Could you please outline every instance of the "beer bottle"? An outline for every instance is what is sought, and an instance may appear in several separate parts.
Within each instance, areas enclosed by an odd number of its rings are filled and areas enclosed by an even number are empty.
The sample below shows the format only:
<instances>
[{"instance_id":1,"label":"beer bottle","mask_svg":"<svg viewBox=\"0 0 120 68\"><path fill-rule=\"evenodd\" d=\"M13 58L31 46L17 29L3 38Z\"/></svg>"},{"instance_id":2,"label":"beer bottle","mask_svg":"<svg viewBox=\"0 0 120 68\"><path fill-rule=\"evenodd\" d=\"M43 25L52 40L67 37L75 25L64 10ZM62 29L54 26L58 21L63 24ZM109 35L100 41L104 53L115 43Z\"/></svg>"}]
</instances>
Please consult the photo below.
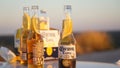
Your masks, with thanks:
<instances>
[{"instance_id":1,"label":"beer bottle","mask_svg":"<svg viewBox=\"0 0 120 68\"><path fill-rule=\"evenodd\" d=\"M23 28L20 41L20 49L21 53L20 54L21 60L21 64L23 64L27 65L27 39L29 34L30 24L31 22L29 14L29 7L24 7L23 10L23 17L22 30Z\"/></svg>"},{"instance_id":2,"label":"beer bottle","mask_svg":"<svg viewBox=\"0 0 120 68\"><path fill-rule=\"evenodd\" d=\"M76 68L76 53L75 42L76 44L74 37L72 33L72 20L70 15L71 9L71 5L65 5L64 8L65 15L65 19L63 20L62 33L60 41L59 50L59 68Z\"/></svg>"},{"instance_id":3,"label":"beer bottle","mask_svg":"<svg viewBox=\"0 0 120 68\"><path fill-rule=\"evenodd\" d=\"M49 18L47 14L47 11L45 9L41 9L43 10L40 10L40 14L39 21L40 26L41 34L44 38L44 57L45 59L43 60L46 60L51 59L47 57L51 57L53 54L53 46L52 48L51 44L54 44L47 40L51 39L49 37L49 36L51 32L50 28L49 27ZM48 59L46 59L46 58L47 58Z\"/></svg>"},{"instance_id":4,"label":"beer bottle","mask_svg":"<svg viewBox=\"0 0 120 68\"><path fill-rule=\"evenodd\" d=\"M39 7L37 6L32 6L33 15L31 19L32 28L33 34L32 40L33 39L34 40L32 44L32 51L33 55L32 58L33 62L31 63L34 65L31 65L35 68L44 68L44 50L43 39L40 33L40 28L39 30L40 26L38 21L39 15Z\"/></svg>"},{"instance_id":5,"label":"beer bottle","mask_svg":"<svg viewBox=\"0 0 120 68\"><path fill-rule=\"evenodd\" d=\"M22 32L22 28L18 28L15 32L14 39L14 50L17 57L17 61L20 61L20 40Z\"/></svg>"}]
</instances>

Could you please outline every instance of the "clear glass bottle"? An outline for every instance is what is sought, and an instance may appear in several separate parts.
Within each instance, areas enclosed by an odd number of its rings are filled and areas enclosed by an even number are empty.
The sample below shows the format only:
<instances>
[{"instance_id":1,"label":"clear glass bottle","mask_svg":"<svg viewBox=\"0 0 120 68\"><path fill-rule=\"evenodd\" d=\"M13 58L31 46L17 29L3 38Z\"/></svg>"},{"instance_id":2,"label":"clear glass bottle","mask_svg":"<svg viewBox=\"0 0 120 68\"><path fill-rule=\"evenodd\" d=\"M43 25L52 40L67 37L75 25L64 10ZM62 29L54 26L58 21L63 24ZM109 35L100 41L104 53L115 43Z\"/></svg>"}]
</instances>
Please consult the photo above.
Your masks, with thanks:
<instances>
[{"instance_id":1,"label":"clear glass bottle","mask_svg":"<svg viewBox=\"0 0 120 68\"><path fill-rule=\"evenodd\" d=\"M30 26L31 21L29 13L29 7L24 7L23 10L23 19L22 28L22 32L20 42L20 53L21 51L20 55L21 59L21 64L27 65L27 39L29 34Z\"/></svg>"},{"instance_id":2,"label":"clear glass bottle","mask_svg":"<svg viewBox=\"0 0 120 68\"><path fill-rule=\"evenodd\" d=\"M71 11L71 5L65 5L64 8L65 15L65 19L63 21L62 32L59 48L59 68L76 68L76 50L75 46L76 42L73 35L72 30L72 26Z\"/></svg>"},{"instance_id":3,"label":"clear glass bottle","mask_svg":"<svg viewBox=\"0 0 120 68\"><path fill-rule=\"evenodd\" d=\"M40 28L39 30L40 26L38 22L39 14L39 7L37 6L32 6L33 15L31 19L31 23L32 31L33 35L31 40L33 41L32 46L32 51L33 55L32 58L33 56L32 61L32 66L35 68L44 68L44 50L43 39L40 33Z\"/></svg>"}]
</instances>

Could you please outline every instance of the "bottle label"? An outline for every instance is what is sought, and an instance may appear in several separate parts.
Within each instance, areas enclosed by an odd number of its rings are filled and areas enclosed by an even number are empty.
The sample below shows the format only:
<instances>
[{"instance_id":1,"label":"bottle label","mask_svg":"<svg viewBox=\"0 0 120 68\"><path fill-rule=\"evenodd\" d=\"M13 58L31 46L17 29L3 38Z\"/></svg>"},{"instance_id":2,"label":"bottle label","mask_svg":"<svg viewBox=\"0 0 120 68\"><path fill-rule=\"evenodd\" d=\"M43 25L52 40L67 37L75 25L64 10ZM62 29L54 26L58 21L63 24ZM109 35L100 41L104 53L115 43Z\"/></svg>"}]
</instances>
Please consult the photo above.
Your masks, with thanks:
<instances>
[{"instance_id":1,"label":"bottle label","mask_svg":"<svg viewBox=\"0 0 120 68\"><path fill-rule=\"evenodd\" d=\"M44 50L43 46L43 42L36 42L38 43L34 44L33 49L33 64L38 65L39 65L43 64L44 58L43 54L44 56L44 52L43 48Z\"/></svg>"},{"instance_id":2,"label":"bottle label","mask_svg":"<svg viewBox=\"0 0 120 68\"><path fill-rule=\"evenodd\" d=\"M13 47L18 48L19 48L20 44L20 39L15 39L15 46Z\"/></svg>"},{"instance_id":3,"label":"bottle label","mask_svg":"<svg viewBox=\"0 0 120 68\"><path fill-rule=\"evenodd\" d=\"M60 38L60 35L58 31L56 30L41 30L39 31L41 35L43 38L44 43L44 47L58 47L58 43Z\"/></svg>"},{"instance_id":4,"label":"bottle label","mask_svg":"<svg viewBox=\"0 0 120 68\"><path fill-rule=\"evenodd\" d=\"M76 52L75 45L61 45L59 48L59 58L64 59L76 59Z\"/></svg>"},{"instance_id":5,"label":"bottle label","mask_svg":"<svg viewBox=\"0 0 120 68\"><path fill-rule=\"evenodd\" d=\"M53 59L57 59L58 57L58 45L60 37L60 34L58 30L40 30L40 33L43 38L44 44L44 56L45 60Z\"/></svg>"}]
</instances>

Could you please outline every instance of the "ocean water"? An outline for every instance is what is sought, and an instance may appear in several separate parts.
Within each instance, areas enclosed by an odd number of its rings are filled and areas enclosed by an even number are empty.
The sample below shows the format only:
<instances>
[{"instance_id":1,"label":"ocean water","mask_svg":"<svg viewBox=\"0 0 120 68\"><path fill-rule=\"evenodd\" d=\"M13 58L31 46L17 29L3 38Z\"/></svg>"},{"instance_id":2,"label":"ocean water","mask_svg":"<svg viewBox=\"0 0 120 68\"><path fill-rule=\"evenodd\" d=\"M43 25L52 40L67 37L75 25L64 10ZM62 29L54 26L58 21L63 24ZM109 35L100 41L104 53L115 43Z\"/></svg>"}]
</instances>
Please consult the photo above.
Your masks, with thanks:
<instances>
[{"instance_id":1,"label":"ocean water","mask_svg":"<svg viewBox=\"0 0 120 68\"><path fill-rule=\"evenodd\" d=\"M111 37L114 44L113 46L117 47L115 48L120 48L120 31L110 31L112 32L107 32L110 36Z\"/></svg>"},{"instance_id":2,"label":"ocean water","mask_svg":"<svg viewBox=\"0 0 120 68\"><path fill-rule=\"evenodd\" d=\"M13 51L14 51L14 35L5 35L7 36L1 35L0 38L0 46L3 46L8 48Z\"/></svg>"},{"instance_id":3,"label":"ocean water","mask_svg":"<svg viewBox=\"0 0 120 68\"><path fill-rule=\"evenodd\" d=\"M14 51L14 35L1 35L0 38L0 46L3 46L8 48ZM113 45L115 48L120 48L120 31L110 31L106 32L111 38L112 39ZM77 31L76 33L73 34L76 35L77 35Z\"/></svg>"}]
</instances>

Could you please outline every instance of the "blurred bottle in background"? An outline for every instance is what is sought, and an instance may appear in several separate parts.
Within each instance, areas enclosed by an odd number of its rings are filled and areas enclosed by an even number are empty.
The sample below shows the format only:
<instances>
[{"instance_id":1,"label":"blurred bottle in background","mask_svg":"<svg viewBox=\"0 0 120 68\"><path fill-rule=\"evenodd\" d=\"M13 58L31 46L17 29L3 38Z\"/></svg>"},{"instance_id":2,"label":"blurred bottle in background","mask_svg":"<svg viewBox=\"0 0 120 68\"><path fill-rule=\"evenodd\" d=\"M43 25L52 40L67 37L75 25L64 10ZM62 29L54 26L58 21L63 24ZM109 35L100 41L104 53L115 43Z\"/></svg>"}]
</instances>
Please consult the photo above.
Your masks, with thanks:
<instances>
[{"instance_id":1,"label":"blurred bottle in background","mask_svg":"<svg viewBox=\"0 0 120 68\"><path fill-rule=\"evenodd\" d=\"M20 54L20 40L22 32L22 28L18 28L15 32L14 37L14 51L17 57L17 60L20 60L20 56L19 58Z\"/></svg>"},{"instance_id":2,"label":"blurred bottle in background","mask_svg":"<svg viewBox=\"0 0 120 68\"><path fill-rule=\"evenodd\" d=\"M50 21L48 14L47 16L47 11L44 9L40 10L39 24L38 27L40 24L40 28L37 29L40 29L40 32L43 38L44 44L44 60L47 60L58 59L58 47L59 39L60 33L59 35L59 30L58 30L54 28L53 27L51 30L50 25L49 19Z\"/></svg>"}]
</instances>

